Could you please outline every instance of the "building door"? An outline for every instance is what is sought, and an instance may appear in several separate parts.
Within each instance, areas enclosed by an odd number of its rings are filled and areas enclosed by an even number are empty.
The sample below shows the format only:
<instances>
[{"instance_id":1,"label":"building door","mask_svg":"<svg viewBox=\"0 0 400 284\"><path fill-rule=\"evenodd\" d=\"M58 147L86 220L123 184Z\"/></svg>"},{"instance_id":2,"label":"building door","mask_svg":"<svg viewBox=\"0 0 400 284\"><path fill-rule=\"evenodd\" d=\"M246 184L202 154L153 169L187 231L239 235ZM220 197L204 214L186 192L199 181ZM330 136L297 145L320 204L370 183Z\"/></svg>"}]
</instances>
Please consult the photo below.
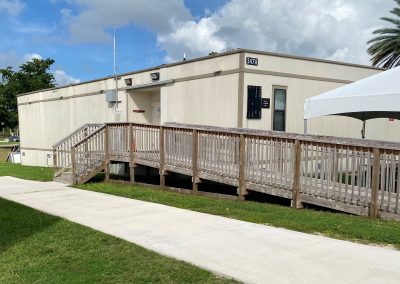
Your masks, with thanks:
<instances>
[{"instance_id":1,"label":"building door","mask_svg":"<svg viewBox=\"0 0 400 284\"><path fill-rule=\"evenodd\" d=\"M274 90L274 100L273 121L273 130L276 131L286 131L286 89L276 88Z\"/></svg>"},{"instance_id":2,"label":"building door","mask_svg":"<svg viewBox=\"0 0 400 284\"><path fill-rule=\"evenodd\" d=\"M161 121L161 111L160 102L152 102L152 124L160 125Z\"/></svg>"}]
</instances>

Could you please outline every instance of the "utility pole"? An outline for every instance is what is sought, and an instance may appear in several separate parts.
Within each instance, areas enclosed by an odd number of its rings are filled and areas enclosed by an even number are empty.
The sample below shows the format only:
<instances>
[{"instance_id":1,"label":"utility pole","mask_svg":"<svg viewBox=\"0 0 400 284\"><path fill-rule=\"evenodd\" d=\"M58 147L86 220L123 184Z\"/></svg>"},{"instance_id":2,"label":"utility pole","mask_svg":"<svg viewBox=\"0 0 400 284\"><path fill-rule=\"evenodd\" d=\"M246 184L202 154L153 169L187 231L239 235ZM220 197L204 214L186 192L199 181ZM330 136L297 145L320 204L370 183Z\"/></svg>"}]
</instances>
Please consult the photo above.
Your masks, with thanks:
<instances>
[{"instance_id":1,"label":"utility pole","mask_svg":"<svg viewBox=\"0 0 400 284\"><path fill-rule=\"evenodd\" d=\"M117 74L116 57L116 27L114 23L113 28L113 50L114 64L114 68L115 86L115 98L116 96L115 110L118 109L118 78Z\"/></svg>"}]
</instances>

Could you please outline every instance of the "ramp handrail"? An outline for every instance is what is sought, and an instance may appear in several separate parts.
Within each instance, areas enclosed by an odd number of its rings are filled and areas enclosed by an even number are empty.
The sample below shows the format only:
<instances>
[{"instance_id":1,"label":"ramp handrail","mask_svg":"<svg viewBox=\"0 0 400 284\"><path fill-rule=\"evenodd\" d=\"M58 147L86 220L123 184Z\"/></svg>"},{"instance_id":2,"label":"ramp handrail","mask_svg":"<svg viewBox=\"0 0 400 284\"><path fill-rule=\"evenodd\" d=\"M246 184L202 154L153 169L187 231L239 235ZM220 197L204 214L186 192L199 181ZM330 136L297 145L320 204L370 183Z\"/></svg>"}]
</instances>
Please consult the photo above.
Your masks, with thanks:
<instances>
[{"instance_id":1,"label":"ramp handrail","mask_svg":"<svg viewBox=\"0 0 400 284\"><path fill-rule=\"evenodd\" d=\"M71 147L80 142L84 140L85 138L106 124L86 124L79 128L53 146L53 162L55 170L55 176L59 175L63 172L71 168Z\"/></svg>"},{"instance_id":2,"label":"ramp handrail","mask_svg":"<svg viewBox=\"0 0 400 284\"><path fill-rule=\"evenodd\" d=\"M77 179L83 178L88 175L98 167L105 161L106 147L106 125L104 125L86 137L81 141L72 146L71 151L72 170L72 174L75 183Z\"/></svg>"}]
</instances>

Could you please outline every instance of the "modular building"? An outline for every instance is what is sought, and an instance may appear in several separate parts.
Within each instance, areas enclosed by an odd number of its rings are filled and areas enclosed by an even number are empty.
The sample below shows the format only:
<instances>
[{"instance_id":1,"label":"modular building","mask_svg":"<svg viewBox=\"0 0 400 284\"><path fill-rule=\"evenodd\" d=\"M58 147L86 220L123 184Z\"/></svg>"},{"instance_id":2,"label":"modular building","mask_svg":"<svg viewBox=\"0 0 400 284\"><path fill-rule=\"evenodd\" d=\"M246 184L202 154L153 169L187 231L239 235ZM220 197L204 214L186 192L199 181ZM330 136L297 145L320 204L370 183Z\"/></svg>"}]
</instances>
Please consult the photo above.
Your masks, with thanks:
<instances>
[{"instance_id":1,"label":"modular building","mask_svg":"<svg viewBox=\"0 0 400 284\"><path fill-rule=\"evenodd\" d=\"M305 99L383 71L381 69L360 65L251 50L239 49L237 50L155 67L81 83L24 94L18 97L19 124L20 128L22 163L26 165L52 166L52 146L78 128L88 123L129 122L155 124L164 124L170 122L227 127L235 127L303 133L303 105ZM362 122L352 118L335 116L330 116L309 120L308 133L313 134L359 138ZM399 122L386 119L378 119L367 122L366 135L368 139L400 141Z\"/></svg>"}]
</instances>

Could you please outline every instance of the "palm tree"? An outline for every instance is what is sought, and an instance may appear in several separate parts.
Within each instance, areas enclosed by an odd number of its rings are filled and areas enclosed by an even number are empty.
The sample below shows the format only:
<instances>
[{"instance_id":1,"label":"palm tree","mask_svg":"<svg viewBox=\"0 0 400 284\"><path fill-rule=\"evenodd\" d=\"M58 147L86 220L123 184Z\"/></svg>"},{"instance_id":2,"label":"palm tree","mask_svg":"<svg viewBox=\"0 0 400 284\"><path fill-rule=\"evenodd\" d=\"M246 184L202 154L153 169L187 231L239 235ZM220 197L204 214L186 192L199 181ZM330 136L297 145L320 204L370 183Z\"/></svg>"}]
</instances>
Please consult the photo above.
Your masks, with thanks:
<instances>
[{"instance_id":1,"label":"palm tree","mask_svg":"<svg viewBox=\"0 0 400 284\"><path fill-rule=\"evenodd\" d=\"M394 25L396 27L378 29L372 33L379 36L377 36L369 41L368 40L368 44L373 44L368 48L368 52L372 57L371 59L373 66L378 66L382 65L382 67L387 68L392 68L400 65L400 0L393 0L396 1L399 7L397 7L389 12L393 14L397 17L395 18L382 17L381 19Z\"/></svg>"}]
</instances>

